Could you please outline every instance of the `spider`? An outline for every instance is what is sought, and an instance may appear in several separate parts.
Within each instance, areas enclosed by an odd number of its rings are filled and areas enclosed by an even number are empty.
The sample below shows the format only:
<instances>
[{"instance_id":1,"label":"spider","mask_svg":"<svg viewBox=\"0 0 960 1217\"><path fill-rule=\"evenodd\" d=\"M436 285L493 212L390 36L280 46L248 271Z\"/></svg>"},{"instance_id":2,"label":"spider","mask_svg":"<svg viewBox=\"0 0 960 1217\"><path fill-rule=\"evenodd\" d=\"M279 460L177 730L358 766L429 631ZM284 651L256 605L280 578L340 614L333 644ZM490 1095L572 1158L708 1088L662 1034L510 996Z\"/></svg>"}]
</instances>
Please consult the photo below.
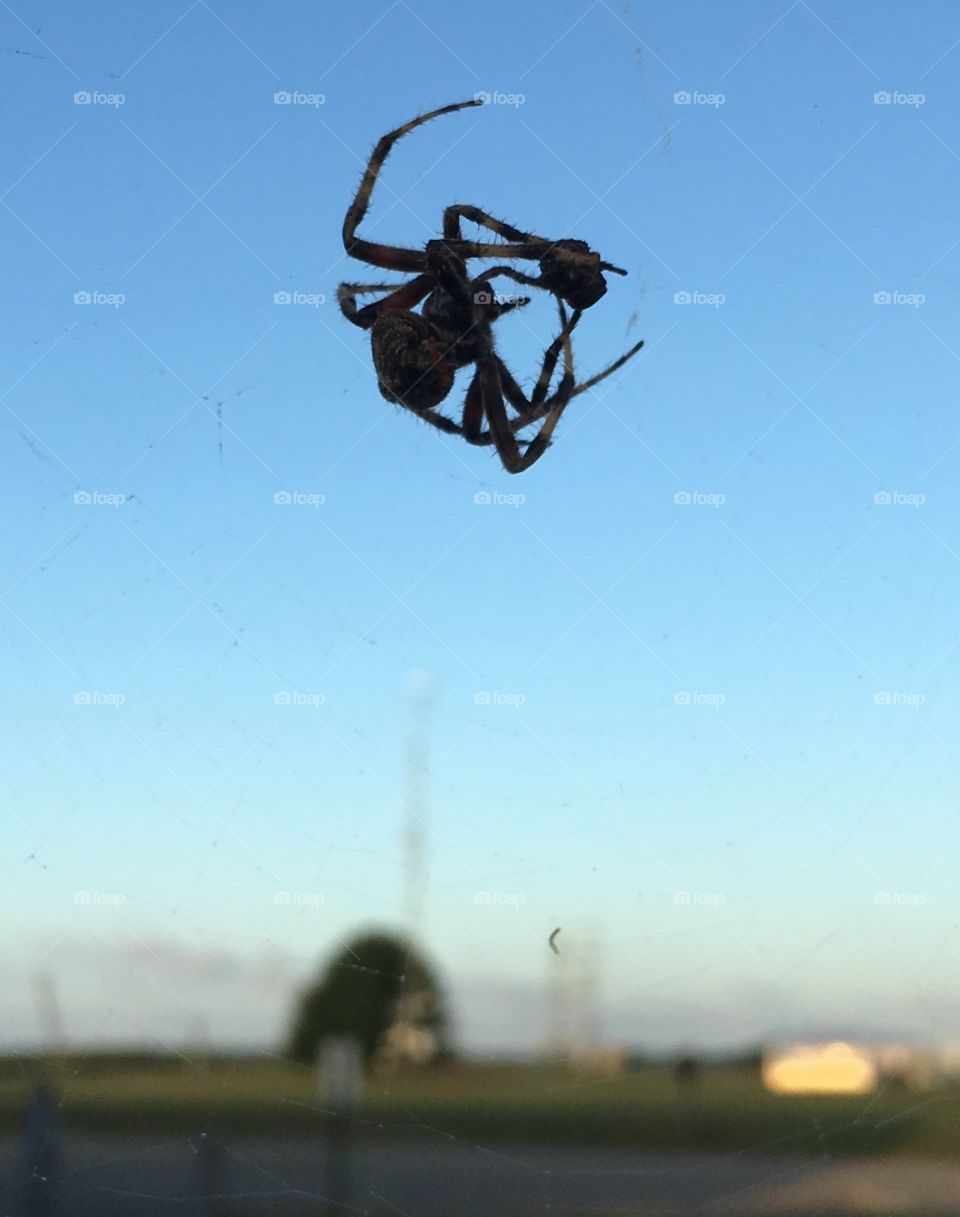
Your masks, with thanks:
<instances>
[{"instance_id":1,"label":"spider","mask_svg":"<svg viewBox=\"0 0 960 1217\"><path fill-rule=\"evenodd\" d=\"M569 401L619 368L643 346L642 341L604 371L579 386L575 386L570 336L582 313L607 291L602 272L627 273L605 262L583 242L571 240L551 241L519 230L470 205L454 204L444 210L442 239L429 241L422 252L368 242L355 234L367 210L377 176L394 143L406 133L437 116L482 103L471 100L432 111L383 136L376 145L343 224L343 241L348 254L386 269L419 272L403 284L341 284L337 294L342 312L354 325L371 330L372 351L381 393L387 400L403 406L446 433L457 434L474 444L494 444L507 472L518 473L530 467L545 451L557 422ZM490 281L499 275L551 292L557 299L562 329L545 352L539 379L529 400L494 349L492 323L505 313L530 302L527 296L501 302L495 297ZM450 393L457 368L476 364L459 425L434 409ZM496 266L474 279L468 275L467 258L521 257L539 261L540 275L534 278L506 266ZM460 229L461 219L471 220L508 239L508 243L487 244L463 240ZM541 430L521 449L516 432L545 417ZM549 385L562 350L565 369L555 394L549 395ZM359 294L387 293L384 298L361 308L356 304ZM504 397L517 412L517 418L508 419ZM574 310L568 319L563 302Z\"/></svg>"}]
</instances>

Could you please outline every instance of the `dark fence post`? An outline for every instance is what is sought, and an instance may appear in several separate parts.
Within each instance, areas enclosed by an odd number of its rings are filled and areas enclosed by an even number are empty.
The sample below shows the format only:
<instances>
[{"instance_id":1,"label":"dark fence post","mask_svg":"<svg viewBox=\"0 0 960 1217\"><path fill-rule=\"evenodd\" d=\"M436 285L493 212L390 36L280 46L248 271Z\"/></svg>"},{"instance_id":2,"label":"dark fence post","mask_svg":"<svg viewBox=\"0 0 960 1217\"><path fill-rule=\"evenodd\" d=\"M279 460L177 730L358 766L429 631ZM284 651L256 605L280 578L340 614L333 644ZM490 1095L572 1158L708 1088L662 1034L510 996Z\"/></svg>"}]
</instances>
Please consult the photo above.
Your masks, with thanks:
<instances>
[{"instance_id":1,"label":"dark fence post","mask_svg":"<svg viewBox=\"0 0 960 1217\"><path fill-rule=\"evenodd\" d=\"M345 1210L350 1206L351 1194L353 1147L353 1116L350 1109L339 1111L332 1111L327 1114L326 1165L324 1189L326 1193L326 1214L330 1217L342 1217Z\"/></svg>"},{"instance_id":2,"label":"dark fence post","mask_svg":"<svg viewBox=\"0 0 960 1217\"><path fill-rule=\"evenodd\" d=\"M195 1143L194 1173L198 1198L197 1217L220 1217L224 1211L225 1183L225 1152L221 1141L209 1130L204 1130Z\"/></svg>"},{"instance_id":3,"label":"dark fence post","mask_svg":"<svg viewBox=\"0 0 960 1217\"><path fill-rule=\"evenodd\" d=\"M62 1128L57 1095L47 1084L41 1084L35 1091L24 1113L20 1154L17 1166L15 1191L18 1217L52 1217L61 1211L62 1153Z\"/></svg>"}]
</instances>

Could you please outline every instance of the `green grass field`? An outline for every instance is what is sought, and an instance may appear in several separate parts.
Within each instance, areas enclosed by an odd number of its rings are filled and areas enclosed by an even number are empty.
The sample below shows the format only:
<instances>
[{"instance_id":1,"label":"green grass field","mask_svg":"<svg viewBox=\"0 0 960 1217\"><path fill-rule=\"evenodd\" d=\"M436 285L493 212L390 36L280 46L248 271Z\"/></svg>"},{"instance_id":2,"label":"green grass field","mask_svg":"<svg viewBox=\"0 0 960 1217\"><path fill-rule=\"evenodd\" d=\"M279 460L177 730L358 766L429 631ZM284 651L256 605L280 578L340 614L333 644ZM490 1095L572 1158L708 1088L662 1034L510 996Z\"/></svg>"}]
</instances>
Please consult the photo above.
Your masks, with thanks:
<instances>
[{"instance_id":1,"label":"green grass field","mask_svg":"<svg viewBox=\"0 0 960 1217\"><path fill-rule=\"evenodd\" d=\"M459 1064L439 1070L404 1073L369 1080L357 1120L359 1136L457 1138L484 1145L537 1142L605 1146L740 1150L812 1154L877 1154L956 1160L960 1125L960 1090L911 1091L903 1089L860 1098L778 1097L765 1092L755 1071L709 1068L692 1094L678 1094L667 1069L650 1068L605 1079L549 1067ZM327 1117L317 1098L313 1073L272 1059L220 1060L206 1068L190 1062L113 1061L79 1057L59 1065L54 1074L63 1097L63 1116L69 1130L188 1135L207 1127L221 1133L306 1138L323 1134ZM39 1075L39 1063L20 1060L0 1061L0 1120L8 1133L18 1128L24 1104Z\"/></svg>"}]
</instances>

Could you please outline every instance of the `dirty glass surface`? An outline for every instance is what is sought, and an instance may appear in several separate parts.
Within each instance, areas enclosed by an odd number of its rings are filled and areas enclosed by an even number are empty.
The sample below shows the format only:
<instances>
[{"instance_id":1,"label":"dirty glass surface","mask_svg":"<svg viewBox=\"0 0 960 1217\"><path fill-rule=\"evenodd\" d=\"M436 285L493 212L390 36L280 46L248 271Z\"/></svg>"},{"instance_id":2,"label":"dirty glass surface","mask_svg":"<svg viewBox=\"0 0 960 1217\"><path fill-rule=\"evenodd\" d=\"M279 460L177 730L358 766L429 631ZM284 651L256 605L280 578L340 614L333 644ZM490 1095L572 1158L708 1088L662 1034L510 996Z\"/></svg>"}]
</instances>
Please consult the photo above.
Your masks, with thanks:
<instances>
[{"instance_id":1,"label":"dirty glass surface","mask_svg":"<svg viewBox=\"0 0 960 1217\"><path fill-rule=\"evenodd\" d=\"M557 0L552 5L210 1L50 7L18 0L0 9L6 86L3 125L4 340L0 348L3 913L0 1091L5 1212L533 1214L544 1212L956 1213L957 927L957 340L960 18L955 4ZM541 460L512 477L491 447L441 432L380 394L368 335L340 312L338 285L400 283L414 275L347 256L340 227L376 140L422 112L473 98L485 104L439 117L403 137L384 164L359 235L413 252L442 235L444 208L465 203L548 241L579 239L620 269L569 337L577 384L644 340L639 355L569 403ZM495 290L532 297L492 323L496 350L526 395L561 324L551 292L499 278ZM440 410L460 423L474 368L463 367ZM465 220L465 239L506 240Z\"/></svg>"}]
</instances>

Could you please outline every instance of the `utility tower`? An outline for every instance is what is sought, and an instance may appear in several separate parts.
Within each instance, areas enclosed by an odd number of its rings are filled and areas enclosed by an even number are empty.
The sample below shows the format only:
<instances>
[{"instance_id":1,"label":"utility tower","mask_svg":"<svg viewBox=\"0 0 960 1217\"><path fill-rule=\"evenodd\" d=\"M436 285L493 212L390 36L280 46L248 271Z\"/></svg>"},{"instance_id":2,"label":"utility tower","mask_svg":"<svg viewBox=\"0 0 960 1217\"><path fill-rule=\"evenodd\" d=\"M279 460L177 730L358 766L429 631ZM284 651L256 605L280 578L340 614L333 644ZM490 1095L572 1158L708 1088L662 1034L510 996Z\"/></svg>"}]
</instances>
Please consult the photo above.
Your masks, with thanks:
<instances>
[{"instance_id":1,"label":"utility tower","mask_svg":"<svg viewBox=\"0 0 960 1217\"><path fill-rule=\"evenodd\" d=\"M33 994L38 1026L40 1030L41 1046L41 1054L48 1063L58 1061L65 1054L65 1038L60 1003L55 979L51 973L41 970L33 976Z\"/></svg>"},{"instance_id":2,"label":"utility tower","mask_svg":"<svg viewBox=\"0 0 960 1217\"><path fill-rule=\"evenodd\" d=\"M405 801L406 823L404 833L407 933L412 944L422 930L426 883L425 850L428 812L429 736L429 721L433 695L433 676L426 669L416 669L411 675Z\"/></svg>"},{"instance_id":3,"label":"utility tower","mask_svg":"<svg viewBox=\"0 0 960 1217\"><path fill-rule=\"evenodd\" d=\"M405 868L406 933L409 955L418 948L423 935L424 909L427 878L425 860L428 807L427 787L429 771L428 734L433 688L432 674L419 668L411 676L406 762L405 817L403 848ZM386 1032L380 1060L398 1065L405 1063L423 1064L433 1058L438 1048L435 1035L429 1028L432 1006L431 995L413 981L408 970L404 978L394 1013L392 1026Z\"/></svg>"},{"instance_id":4,"label":"utility tower","mask_svg":"<svg viewBox=\"0 0 960 1217\"><path fill-rule=\"evenodd\" d=\"M596 935L579 936L564 930L558 939L558 955L548 958L546 1048L547 1054L552 1060L573 1063L588 1059L596 1049L599 1039L597 1008L599 981L599 953Z\"/></svg>"}]
</instances>

